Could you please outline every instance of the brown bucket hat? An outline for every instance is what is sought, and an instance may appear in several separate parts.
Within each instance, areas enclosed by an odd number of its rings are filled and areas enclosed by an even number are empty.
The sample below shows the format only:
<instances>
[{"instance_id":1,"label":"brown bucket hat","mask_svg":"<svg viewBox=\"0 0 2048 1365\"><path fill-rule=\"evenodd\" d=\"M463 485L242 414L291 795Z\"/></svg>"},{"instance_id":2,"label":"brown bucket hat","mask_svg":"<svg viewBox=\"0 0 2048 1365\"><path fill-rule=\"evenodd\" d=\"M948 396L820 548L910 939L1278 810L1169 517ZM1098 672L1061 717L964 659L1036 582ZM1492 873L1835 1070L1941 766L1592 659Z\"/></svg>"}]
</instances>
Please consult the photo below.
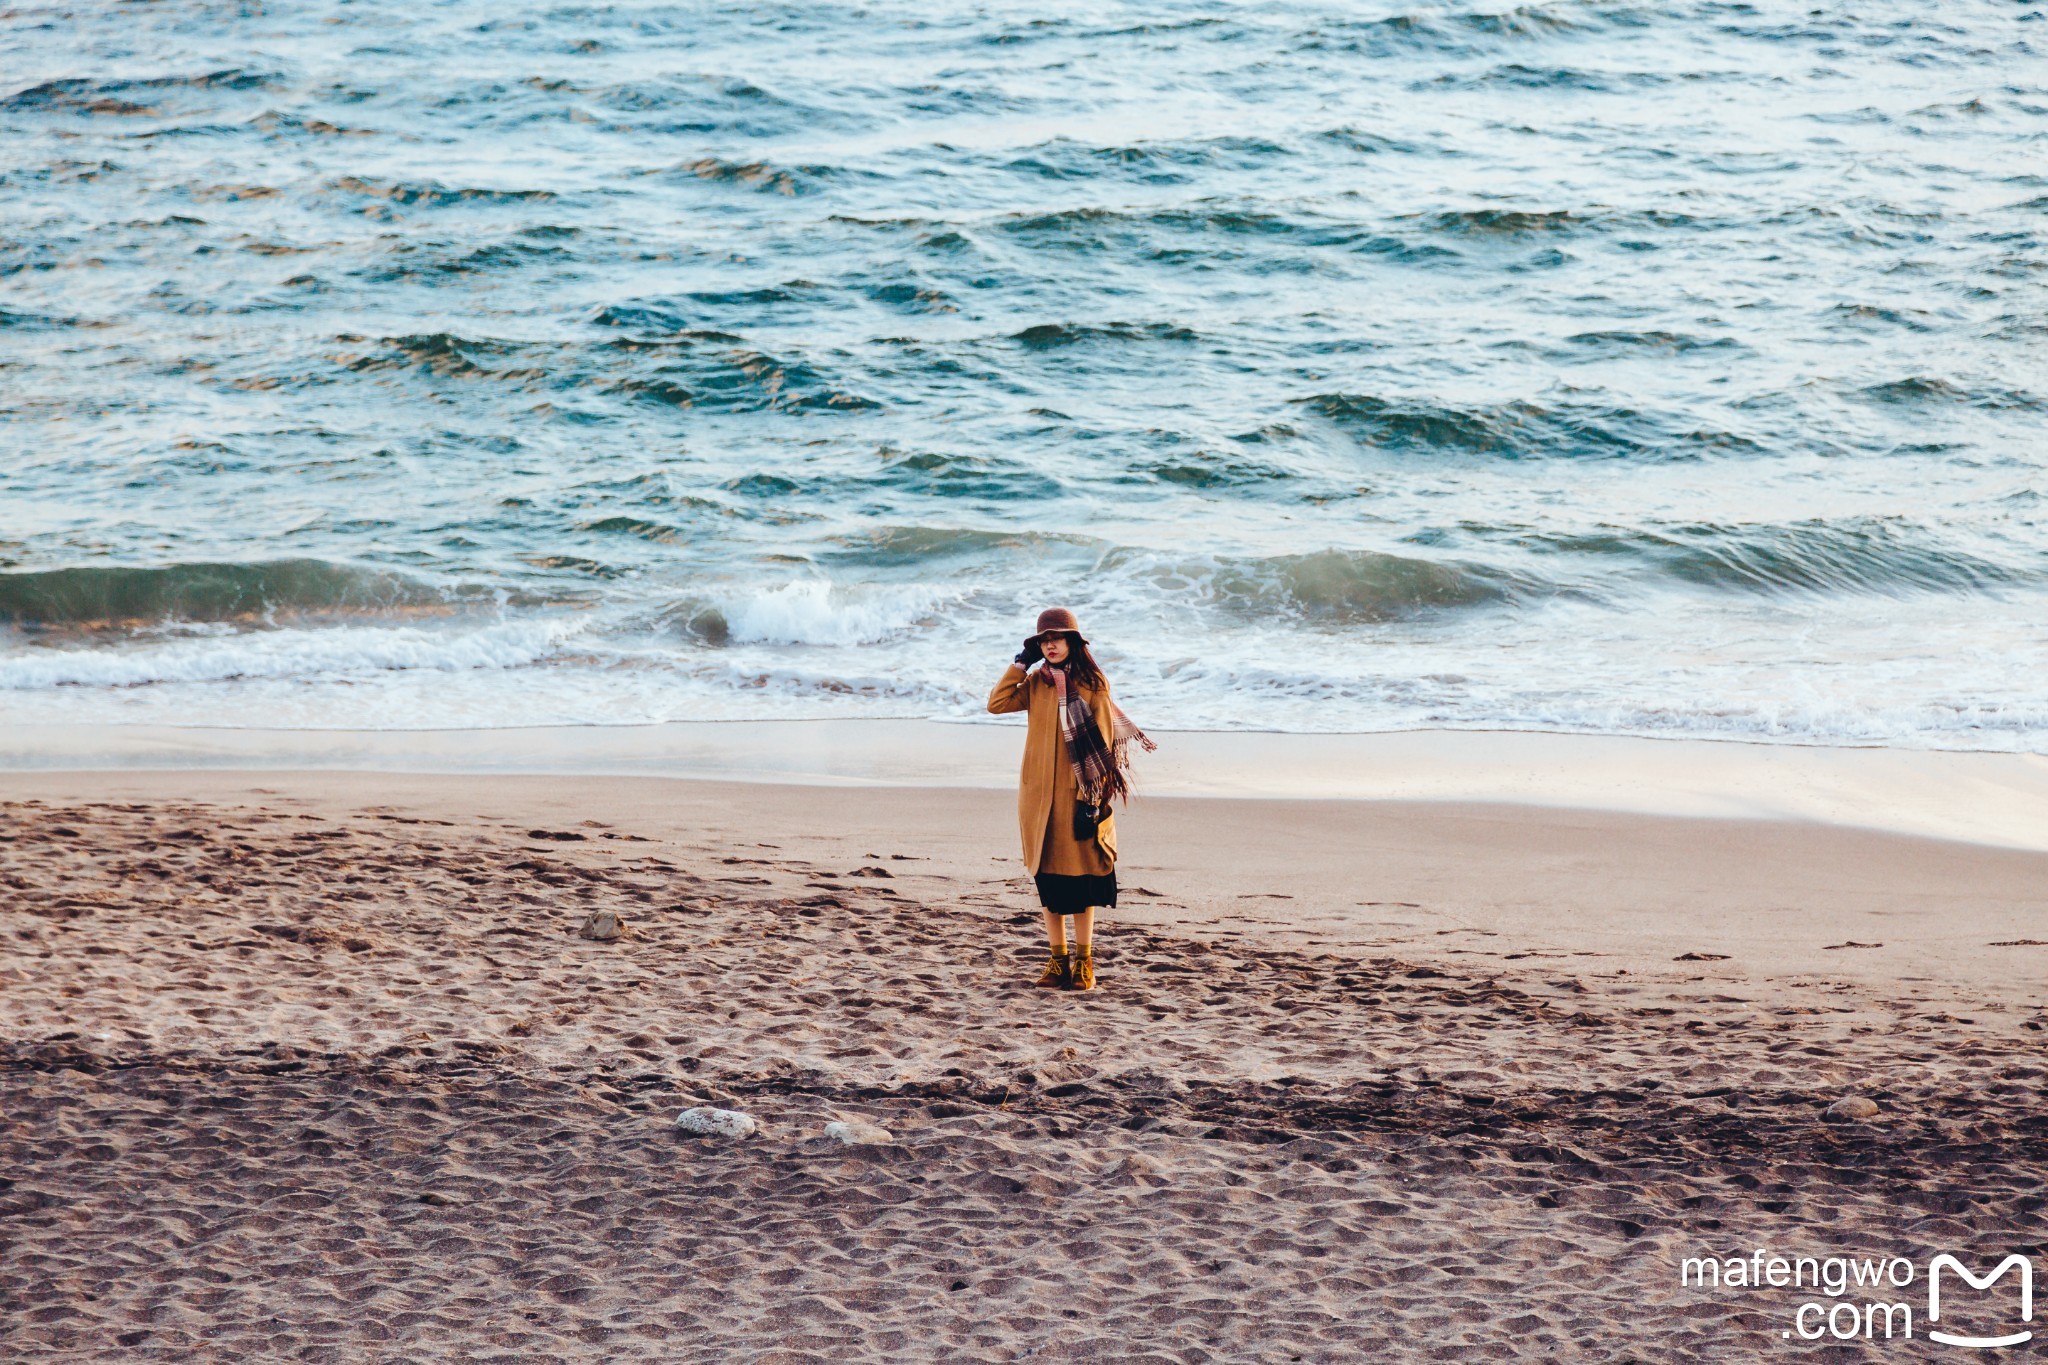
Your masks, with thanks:
<instances>
[{"instance_id":1,"label":"brown bucket hat","mask_svg":"<svg viewBox=\"0 0 2048 1365\"><path fill-rule=\"evenodd\" d=\"M1084 644L1088 643L1080 632L1076 618L1070 610L1063 608L1051 608L1041 612L1037 620L1037 628L1034 638L1040 639L1053 633L1072 633Z\"/></svg>"}]
</instances>

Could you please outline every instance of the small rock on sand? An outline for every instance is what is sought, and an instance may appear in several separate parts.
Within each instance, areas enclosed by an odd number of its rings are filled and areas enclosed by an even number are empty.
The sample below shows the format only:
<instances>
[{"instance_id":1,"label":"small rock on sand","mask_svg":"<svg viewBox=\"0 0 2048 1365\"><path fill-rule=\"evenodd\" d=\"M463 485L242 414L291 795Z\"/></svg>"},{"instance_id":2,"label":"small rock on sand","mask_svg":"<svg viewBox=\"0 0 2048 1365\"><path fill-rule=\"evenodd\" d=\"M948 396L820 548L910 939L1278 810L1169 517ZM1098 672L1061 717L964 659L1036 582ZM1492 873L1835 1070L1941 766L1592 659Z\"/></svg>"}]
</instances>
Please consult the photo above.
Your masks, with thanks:
<instances>
[{"instance_id":1,"label":"small rock on sand","mask_svg":"<svg viewBox=\"0 0 2048 1365\"><path fill-rule=\"evenodd\" d=\"M602 941L611 941L621 937L624 927L616 912L608 909L599 909L588 916L578 931L579 935L587 939Z\"/></svg>"},{"instance_id":2,"label":"small rock on sand","mask_svg":"<svg viewBox=\"0 0 2048 1365\"><path fill-rule=\"evenodd\" d=\"M681 1111L676 1120L676 1126L684 1131L700 1135L739 1138L751 1136L757 1131L756 1121L750 1116L738 1111L709 1107L695 1107Z\"/></svg>"},{"instance_id":3,"label":"small rock on sand","mask_svg":"<svg viewBox=\"0 0 2048 1365\"><path fill-rule=\"evenodd\" d=\"M889 1130L873 1123L860 1120L842 1121L827 1122L823 1130L824 1135L847 1145L885 1145L893 1142L893 1136Z\"/></svg>"},{"instance_id":4,"label":"small rock on sand","mask_svg":"<svg viewBox=\"0 0 2048 1365\"><path fill-rule=\"evenodd\" d=\"M1865 1120L1876 1117L1880 1107L1873 1101L1863 1096L1847 1096L1838 1100L1826 1110L1824 1117L1829 1121L1838 1122Z\"/></svg>"}]
</instances>

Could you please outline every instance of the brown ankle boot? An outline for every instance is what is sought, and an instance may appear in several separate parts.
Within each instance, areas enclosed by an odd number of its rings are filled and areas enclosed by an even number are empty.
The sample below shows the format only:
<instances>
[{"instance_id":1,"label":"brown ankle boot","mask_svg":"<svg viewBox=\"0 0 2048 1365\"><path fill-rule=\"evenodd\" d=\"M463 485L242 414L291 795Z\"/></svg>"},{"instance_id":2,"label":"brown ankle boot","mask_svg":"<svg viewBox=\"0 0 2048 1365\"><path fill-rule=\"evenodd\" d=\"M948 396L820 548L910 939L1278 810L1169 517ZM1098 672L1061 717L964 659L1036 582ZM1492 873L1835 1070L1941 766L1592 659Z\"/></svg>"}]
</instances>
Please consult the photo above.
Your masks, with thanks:
<instances>
[{"instance_id":1,"label":"brown ankle boot","mask_svg":"<svg viewBox=\"0 0 2048 1365\"><path fill-rule=\"evenodd\" d=\"M1096 983L1092 955L1092 947L1079 947L1073 959L1071 988L1078 990L1092 990L1096 988Z\"/></svg>"},{"instance_id":2,"label":"brown ankle boot","mask_svg":"<svg viewBox=\"0 0 2048 1365\"><path fill-rule=\"evenodd\" d=\"M1038 988L1058 989L1069 989L1073 983L1072 957L1066 952L1051 952L1045 969L1035 984Z\"/></svg>"}]
</instances>

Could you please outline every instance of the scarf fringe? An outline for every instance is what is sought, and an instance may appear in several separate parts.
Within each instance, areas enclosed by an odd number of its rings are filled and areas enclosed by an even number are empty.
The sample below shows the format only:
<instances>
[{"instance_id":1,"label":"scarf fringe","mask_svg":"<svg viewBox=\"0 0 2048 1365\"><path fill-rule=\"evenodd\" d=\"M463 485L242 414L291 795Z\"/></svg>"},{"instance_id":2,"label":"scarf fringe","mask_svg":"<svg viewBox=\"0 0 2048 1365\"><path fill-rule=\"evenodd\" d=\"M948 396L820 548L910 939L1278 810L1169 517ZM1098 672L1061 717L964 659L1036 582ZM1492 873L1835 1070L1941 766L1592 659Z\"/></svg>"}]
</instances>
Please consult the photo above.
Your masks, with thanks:
<instances>
[{"instance_id":1,"label":"scarf fringe","mask_svg":"<svg viewBox=\"0 0 2048 1365\"><path fill-rule=\"evenodd\" d=\"M1070 689L1067 669L1048 664L1044 667L1055 688L1062 735L1075 777L1077 790L1086 805L1101 806L1112 774L1129 770L1129 744L1134 740L1147 752L1154 751L1158 746L1109 698L1112 738L1106 746L1095 722L1093 711L1078 687Z\"/></svg>"}]
</instances>

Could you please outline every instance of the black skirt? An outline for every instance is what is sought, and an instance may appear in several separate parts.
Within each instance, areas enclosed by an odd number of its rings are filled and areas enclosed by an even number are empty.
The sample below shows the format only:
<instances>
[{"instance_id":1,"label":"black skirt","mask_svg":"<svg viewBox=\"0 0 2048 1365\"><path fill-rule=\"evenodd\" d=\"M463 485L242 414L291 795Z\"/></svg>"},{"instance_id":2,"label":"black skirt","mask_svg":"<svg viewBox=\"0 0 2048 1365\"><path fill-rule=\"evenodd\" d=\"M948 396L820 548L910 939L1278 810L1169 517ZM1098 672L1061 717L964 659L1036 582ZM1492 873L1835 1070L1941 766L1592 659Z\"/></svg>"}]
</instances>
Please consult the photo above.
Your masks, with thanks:
<instances>
[{"instance_id":1,"label":"black skirt","mask_svg":"<svg viewBox=\"0 0 2048 1365\"><path fill-rule=\"evenodd\" d=\"M1063 915L1077 914L1089 909L1112 908L1117 904L1117 885L1114 870L1106 875L1088 875L1035 874L1034 880L1042 906L1048 912Z\"/></svg>"}]
</instances>

